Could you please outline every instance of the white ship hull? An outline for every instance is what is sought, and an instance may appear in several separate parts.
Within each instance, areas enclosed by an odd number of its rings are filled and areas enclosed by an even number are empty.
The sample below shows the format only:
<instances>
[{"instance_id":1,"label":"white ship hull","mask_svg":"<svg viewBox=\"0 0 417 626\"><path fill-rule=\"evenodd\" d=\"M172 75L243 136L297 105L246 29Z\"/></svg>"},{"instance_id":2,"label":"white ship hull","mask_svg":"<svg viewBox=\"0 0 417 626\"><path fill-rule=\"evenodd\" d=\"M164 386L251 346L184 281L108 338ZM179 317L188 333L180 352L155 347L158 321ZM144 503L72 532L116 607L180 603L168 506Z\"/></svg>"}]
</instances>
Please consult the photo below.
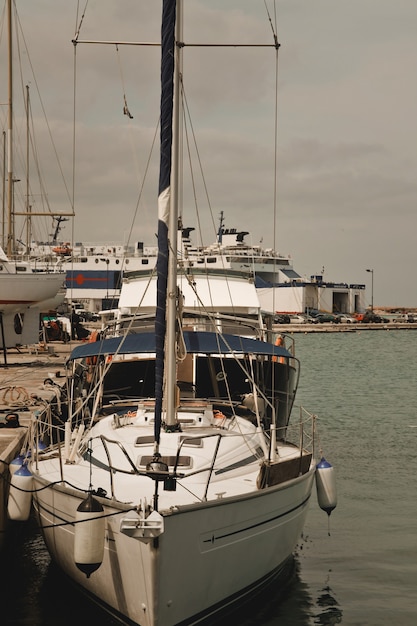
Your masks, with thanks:
<instances>
[{"instance_id":1,"label":"white ship hull","mask_svg":"<svg viewBox=\"0 0 417 626\"><path fill-rule=\"evenodd\" d=\"M64 280L64 275L61 273L29 273L25 274L14 273L4 274L0 274L0 311L4 313L22 312L27 308L41 303L54 298L60 290Z\"/></svg>"}]
</instances>

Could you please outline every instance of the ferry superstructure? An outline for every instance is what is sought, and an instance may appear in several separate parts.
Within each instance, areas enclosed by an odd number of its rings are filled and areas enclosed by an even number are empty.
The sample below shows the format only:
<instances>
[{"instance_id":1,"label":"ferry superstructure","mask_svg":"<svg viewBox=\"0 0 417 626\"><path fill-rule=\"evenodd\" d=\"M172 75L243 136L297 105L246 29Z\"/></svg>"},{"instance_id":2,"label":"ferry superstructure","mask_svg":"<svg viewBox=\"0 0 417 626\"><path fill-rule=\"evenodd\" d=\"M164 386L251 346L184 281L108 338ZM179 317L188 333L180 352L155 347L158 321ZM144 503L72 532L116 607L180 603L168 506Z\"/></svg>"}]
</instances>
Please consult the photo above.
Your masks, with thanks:
<instances>
[{"instance_id":1,"label":"ferry superstructure","mask_svg":"<svg viewBox=\"0 0 417 626\"><path fill-rule=\"evenodd\" d=\"M49 263L59 260L66 273L66 300L82 301L89 310L95 311L117 307L123 279L133 273L152 274L156 269L157 246L146 246L141 242L136 242L132 245L87 243L63 244L37 243L31 246L31 256L40 262ZM195 246L191 239L192 228L179 225L178 232L178 263L182 269L191 268L221 272L238 272L252 278L258 288L302 279L294 269L290 257L279 254L271 249L249 244L246 240L249 232L232 228L225 228L222 214L220 224L215 242L207 246Z\"/></svg>"}]
</instances>

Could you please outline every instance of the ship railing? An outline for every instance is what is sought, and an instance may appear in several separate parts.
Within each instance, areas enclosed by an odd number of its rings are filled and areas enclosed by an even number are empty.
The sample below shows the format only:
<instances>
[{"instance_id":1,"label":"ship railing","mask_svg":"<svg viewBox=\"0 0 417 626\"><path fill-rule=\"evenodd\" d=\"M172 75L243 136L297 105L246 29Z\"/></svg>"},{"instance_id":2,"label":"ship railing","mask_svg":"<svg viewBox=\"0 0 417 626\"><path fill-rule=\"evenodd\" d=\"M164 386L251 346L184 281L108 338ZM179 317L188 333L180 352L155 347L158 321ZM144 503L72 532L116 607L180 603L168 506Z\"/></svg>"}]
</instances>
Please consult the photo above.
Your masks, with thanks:
<instances>
[{"instance_id":1,"label":"ship railing","mask_svg":"<svg viewBox=\"0 0 417 626\"><path fill-rule=\"evenodd\" d=\"M202 466L192 471L182 472L180 466L184 467L183 447L196 440L195 437L182 437L177 447L176 453L167 466L167 471L154 472L147 466L138 465L120 441L111 439L103 435L97 437L103 446L106 457L112 498L116 498L114 480L114 474L118 472L131 475L139 475L162 481L167 485L178 480L206 473L208 478L204 483L201 501L206 501L209 489L215 470L222 438L230 435L230 431L225 431L206 434L198 436L198 441L216 439L210 460ZM69 422L54 424L51 410L46 405L42 410L36 411L29 427L27 440L28 454L32 459L36 468L40 458L59 458L60 476L61 482L65 482L64 465L76 463L77 458L92 459L92 439L88 432L84 432L84 423L77 426L71 434ZM308 412L304 407L299 406L299 419L292 420L288 425L276 429L277 450L275 459L279 461L279 448L281 442L299 449L301 457L308 450L315 459L316 424L317 416ZM120 460L115 465L111 449L114 445L126 461L125 467L121 466ZM252 451L261 461L264 456L261 448ZM271 440L271 431L265 432L266 440L270 443L275 440L275 434ZM246 435L237 433L233 435L245 439Z\"/></svg>"},{"instance_id":2,"label":"ship railing","mask_svg":"<svg viewBox=\"0 0 417 626\"><path fill-rule=\"evenodd\" d=\"M172 485L172 481L205 473L208 473L207 479L205 483L204 492L201 500L206 501L209 487L214 471L220 445L223 434L221 433L202 435L198 440L213 438L217 440L215 444L212 456L211 461L204 466L194 471L185 473L180 471L182 460L184 458L182 454L183 446L188 444L196 438L186 437L182 438L178 446L176 454L169 466L168 465L164 456L158 457L154 459L158 466L158 469L153 469L152 460L143 468L137 466L121 442L106 437L102 435L99 437L104 448L109 469L111 494L114 499L116 496L113 476L117 472L133 475L134 474L151 478L162 482L166 485ZM127 461L127 469L113 464L110 449L110 445L114 445L121 450ZM166 464L168 470L163 470L159 466L160 463Z\"/></svg>"}]
</instances>

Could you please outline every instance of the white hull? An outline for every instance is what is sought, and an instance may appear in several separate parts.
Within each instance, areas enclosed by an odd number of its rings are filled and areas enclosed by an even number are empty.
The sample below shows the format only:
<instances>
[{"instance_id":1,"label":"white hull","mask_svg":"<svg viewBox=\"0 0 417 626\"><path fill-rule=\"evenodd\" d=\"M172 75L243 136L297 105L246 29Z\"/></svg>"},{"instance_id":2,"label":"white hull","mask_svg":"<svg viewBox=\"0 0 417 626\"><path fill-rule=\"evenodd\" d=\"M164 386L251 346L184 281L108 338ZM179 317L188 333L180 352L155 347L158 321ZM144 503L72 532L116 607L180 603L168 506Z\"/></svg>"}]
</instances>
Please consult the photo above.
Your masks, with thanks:
<instances>
[{"instance_id":1,"label":"white hull","mask_svg":"<svg viewBox=\"0 0 417 626\"><path fill-rule=\"evenodd\" d=\"M262 463L266 435L247 419L235 416L228 418L207 401L182 398L179 416L181 431L161 432L160 447L161 460L169 466L176 488L159 478L157 500L155 500L155 481L148 465L154 458L153 425L153 401L141 400L135 410L128 408L101 419L77 441L71 438L67 427L63 445L43 451L31 464L34 481L34 502L47 547L53 558L66 574L102 604L140 626L172 626L183 622L194 623L221 610L276 574L291 555L303 529L315 474L315 465L311 454L290 443L279 442L269 470ZM105 528L98 539L104 547L104 559L88 576L77 568L74 548L75 533L87 527L75 523L77 510L90 488L104 509ZM100 563L101 559L81 559L81 563Z\"/></svg>"},{"instance_id":2,"label":"white hull","mask_svg":"<svg viewBox=\"0 0 417 626\"><path fill-rule=\"evenodd\" d=\"M54 298L62 286L65 276L63 273L36 273L28 272L27 274L21 273L0 273L0 311L6 313L21 312L30 307Z\"/></svg>"},{"instance_id":3,"label":"white hull","mask_svg":"<svg viewBox=\"0 0 417 626\"><path fill-rule=\"evenodd\" d=\"M76 508L84 496L69 495L69 490L58 488L40 491L36 497L36 505L44 531L45 541L52 556L65 573L102 603L141 626L171 626L182 622L197 623L244 596L265 579L277 572L292 553L301 533L305 520L315 472L311 471L294 481L243 496L216 501L211 505L203 504L189 505L164 515L164 532L159 538L146 543L120 532L120 515L108 517L106 523L104 560L100 568L88 579L74 564L74 528L70 523L74 521ZM117 510L102 499L107 514L114 514ZM43 480L36 480L37 486L43 486ZM70 524L62 526L62 520L68 520ZM200 580L195 584L196 574Z\"/></svg>"},{"instance_id":4,"label":"white hull","mask_svg":"<svg viewBox=\"0 0 417 626\"><path fill-rule=\"evenodd\" d=\"M0 260L0 311L2 327L2 332L0 336L0 348L8 348L16 346L37 343L39 339L39 317L41 312L56 308L63 300L65 294L62 289L64 274L60 272L52 273L32 272L30 266L11 263L6 260L2 265ZM26 267L27 273L16 271L15 267Z\"/></svg>"}]
</instances>

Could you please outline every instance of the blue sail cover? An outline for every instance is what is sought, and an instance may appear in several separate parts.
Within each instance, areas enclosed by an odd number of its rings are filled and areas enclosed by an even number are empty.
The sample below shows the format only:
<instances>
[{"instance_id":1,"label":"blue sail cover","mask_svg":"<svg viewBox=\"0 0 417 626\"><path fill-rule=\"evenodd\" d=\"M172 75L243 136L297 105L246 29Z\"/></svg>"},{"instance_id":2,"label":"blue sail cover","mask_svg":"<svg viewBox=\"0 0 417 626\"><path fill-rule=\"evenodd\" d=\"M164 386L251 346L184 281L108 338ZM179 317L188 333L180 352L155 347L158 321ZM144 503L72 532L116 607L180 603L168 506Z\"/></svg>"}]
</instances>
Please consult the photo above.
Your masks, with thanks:
<instances>
[{"instance_id":1,"label":"blue sail cover","mask_svg":"<svg viewBox=\"0 0 417 626\"><path fill-rule=\"evenodd\" d=\"M162 403L164 368L164 348L166 329L166 308L169 246L168 237L168 231L170 204L171 197L170 186L172 163L172 131L174 80L174 63L176 0L164 0L162 10L161 47L161 81L160 124L160 162L158 208L158 246L157 269L157 296L155 326L156 348L155 383L155 440L159 444L162 415Z\"/></svg>"},{"instance_id":2,"label":"blue sail cover","mask_svg":"<svg viewBox=\"0 0 417 626\"><path fill-rule=\"evenodd\" d=\"M270 356L292 357L291 353L284 348L270 343L246 337L226 334L222 335L212 332L184 331L183 335L188 353L209 354L248 354ZM70 360L82 359L82 358L112 355L151 354L156 355L156 348L157 340L154 333L150 332L132 334L122 337L117 337L95 342L85 343L75 348L71 353Z\"/></svg>"}]
</instances>

